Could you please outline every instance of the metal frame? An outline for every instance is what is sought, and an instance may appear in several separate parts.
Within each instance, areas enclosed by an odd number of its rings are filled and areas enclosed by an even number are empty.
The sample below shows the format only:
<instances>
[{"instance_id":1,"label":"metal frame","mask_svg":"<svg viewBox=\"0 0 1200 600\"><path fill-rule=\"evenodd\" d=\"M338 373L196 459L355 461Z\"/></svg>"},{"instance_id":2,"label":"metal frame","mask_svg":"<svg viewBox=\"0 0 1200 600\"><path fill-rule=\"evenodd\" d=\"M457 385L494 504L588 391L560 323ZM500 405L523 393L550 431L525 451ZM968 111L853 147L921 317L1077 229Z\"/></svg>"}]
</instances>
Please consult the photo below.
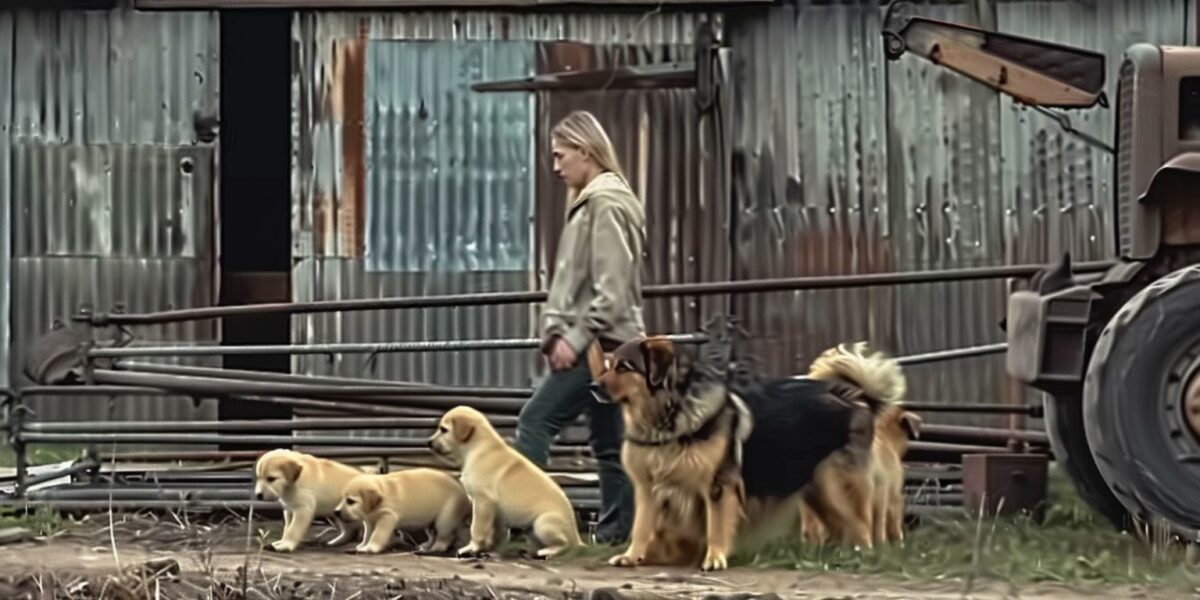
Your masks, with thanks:
<instances>
[{"instance_id":1,"label":"metal frame","mask_svg":"<svg viewBox=\"0 0 1200 600\"><path fill-rule=\"evenodd\" d=\"M65 477L94 481L101 477L120 478L120 473L102 473L106 462L146 460L156 463L193 460L218 460L225 469L243 469L262 452L253 450L115 453L118 444L243 444L312 447L315 454L346 459L376 459L384 465L437 463L427 448L427 435L359 437L344 435L294 436L297 431L343 431L356 429L433 430L441 411L462 403L483 410L497 428L510 429L519 410L533 390L526 388L445 387L421 383L335 377L324 377L145 363L131 357L251 354L309 354L454 351L537 348L538 339L507 339L406 342L377 344L326 344L247 346L130 346L99 348L86 341L81 348L85 385L31 386L11 392L6 401L8 440L17 455L16 500L82 510L100 506L88 491L32 492L29 488ZM275 402L330 411L342 416L317 419L238 421L35 422L24 399L41 395L119 398L131 397L230 398L250 402ZM544 291L208 307L137 314L80 313L74 318L90 327L144 325L233 316L528 303L544 300ZM1031 276L1042 268L1039 264L957 270L666 285L646 288L646 297L774 292ZM928 425L923 428L925 438L911 443L908 460L959 463L964 455L1019 451L1050 452L1044 434L1002 429ZM197 495L195 485L171 491L122 489L118 505L133 508L249 508L251 500L235 500L236 490ZM89 446L84 460L53 472L29 477L26 452L29 443L79 443ZM904 403L908 411L1039 414L1040 405ZM1007 344L1000 343L896 357L905 366L992 355L1004 352ZM550 451L559 463L565 457L581 458L587 454L584 439L565 439ZM706 334L672 334L669 338L684 345L707 342ZM587 464L554 464L554 472L592 472ZM1107 270L1109 262L1074 265L1078 273ZM112 444L112 453L102 457L95 445Z\"/></svg>"}]
</instances>

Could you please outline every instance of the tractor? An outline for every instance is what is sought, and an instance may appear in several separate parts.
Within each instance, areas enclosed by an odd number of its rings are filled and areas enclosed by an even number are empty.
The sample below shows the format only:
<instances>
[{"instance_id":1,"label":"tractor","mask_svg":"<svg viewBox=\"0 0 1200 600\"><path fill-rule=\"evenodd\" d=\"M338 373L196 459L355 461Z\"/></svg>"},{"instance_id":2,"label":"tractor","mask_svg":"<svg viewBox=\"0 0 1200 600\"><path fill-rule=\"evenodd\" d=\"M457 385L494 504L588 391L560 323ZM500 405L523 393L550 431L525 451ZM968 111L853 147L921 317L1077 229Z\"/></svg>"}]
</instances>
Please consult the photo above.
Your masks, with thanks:
<instances>
[{"instance_id":1,"label":"tractor","mask_svg":"<svg viewBox=\"0 0 1200 600\"><path fill-rule=\"evenodd\" d=\"M1045 423L1055 458L1086 502L1120 529L1141 534L1164 531L1186 541L1200 541L1200 47L1176 47L1137 42L1126 49L1120 66L1115 105L1115 146L1072 129L1067 111L1110 106L1104 91L1105 55L1096 52L915 16L911 3L894 2L888 6L882 31L885 57L899 61L907 52L953 71L1052 118L1066 130L1114 154L1115 262L1105 272L1086 275L1072 272L1069 253L1043 268L1021 289L1010 292L1006 314L1000 324L1007 338L1006 370L1013 378L1043 393Z\"/></svg>"}]
</instances>

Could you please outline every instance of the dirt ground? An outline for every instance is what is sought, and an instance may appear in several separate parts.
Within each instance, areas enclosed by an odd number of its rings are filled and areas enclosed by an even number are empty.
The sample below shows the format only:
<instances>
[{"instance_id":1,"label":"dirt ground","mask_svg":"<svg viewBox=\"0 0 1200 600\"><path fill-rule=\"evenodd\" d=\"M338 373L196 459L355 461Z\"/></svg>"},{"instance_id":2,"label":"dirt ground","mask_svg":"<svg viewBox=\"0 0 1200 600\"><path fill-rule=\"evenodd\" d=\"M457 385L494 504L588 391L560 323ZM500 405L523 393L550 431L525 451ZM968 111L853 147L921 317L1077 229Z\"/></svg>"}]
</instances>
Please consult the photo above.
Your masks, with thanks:
<instances>
[{"instance_id":1,"label":"dirt ground","mask_svg":"<svg viewBox=\"0 0 1200 600\"><path fill-rule=\"evenodd\" d=\"M374 556L348 555L342 550L310 545L291 555L260 551L260 538L243 524L214 526L164 522L142 517L122 517L112 529L95 521L41 538L0 546L0 598L324 598L342 600L379 598L423 600L429 598L582 598L638 600L656 598L742 598L853 599L1048 598L1063 599L1200 597L1142 587L1075 588L1055 585L1025 585L1015 588L1001 582L977 582L968 595L964 581L911 582L893 578L824 573L738 568L711 575L688 569L646 568L631 570L608 567L600 556L560 561L517 559L458 560L396 552ZM59 595L44 594L52 582L63 590ZM127 575L123 580L112 579L119 566Z\"/></svg>"}]
</instances>

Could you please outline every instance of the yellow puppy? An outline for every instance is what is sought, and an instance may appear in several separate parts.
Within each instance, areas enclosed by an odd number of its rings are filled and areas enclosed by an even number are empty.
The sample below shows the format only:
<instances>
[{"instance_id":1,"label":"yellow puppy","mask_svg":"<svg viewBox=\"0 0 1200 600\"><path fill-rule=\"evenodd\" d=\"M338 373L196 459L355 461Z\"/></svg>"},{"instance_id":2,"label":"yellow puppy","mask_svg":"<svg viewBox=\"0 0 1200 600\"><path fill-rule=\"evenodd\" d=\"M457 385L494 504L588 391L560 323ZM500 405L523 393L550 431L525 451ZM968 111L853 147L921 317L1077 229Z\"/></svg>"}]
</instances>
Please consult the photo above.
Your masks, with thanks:
<instances>
[{"instance_id":1,"label":"yellow puppy","mask_svg":"<svg viewBox=\"0 0 1200 600\"><path fill-rule=\"evenodd\" d=\"M534 537L543 545L536 554L547 559L573 546L581 545L573 509L564 491L540 468L506 443L482 413L470 407L458 406L444 414L437 430L430 440L430 447L436 453L461 466L461 479L472 506L471 542L458 550L459 556L473 555L488 551L494 546L497 527L532 528Z\"/></svg>"},{"instance_id":2,"label":"yellow puppy","mask_svg":"<svg viewBox=\"0 0 1200 600\"><path fill-rule=\"evenodd\" d=\"M408 530L433 528L433 535L426 544L420 547L420 552L442 553L448 550L457 536L467 537L466 524L471 512L471 505L461 484L452 476L440 470L428 468L414 468L384 475L372 474L358 476L347 484L342 493L343 498L335 511L339 518L349 521L361 521L364 525L363 539L354 551L379 554L389 546L395 529Z\"/></svg>"},{"instance_id":3,"label":"yellow puppy","mask_svg":"<svg viewBox=\"0 0 1200 600\"><path fill-rule=\"evenodd\" d=\"M278 501L283 505L284 527L282 538L268 546L275 551L293 552L302 542L314 517L331 517L341 498L342 489L353 478L363 474L362 470L337 462L290 450L276 449L263 454L255 464L255 497L259 500ZM339 531L338 536L329 542L329 546L338 545L350 540L355 532L339 519L334 519Z\"/></svg>"}]
</instances>

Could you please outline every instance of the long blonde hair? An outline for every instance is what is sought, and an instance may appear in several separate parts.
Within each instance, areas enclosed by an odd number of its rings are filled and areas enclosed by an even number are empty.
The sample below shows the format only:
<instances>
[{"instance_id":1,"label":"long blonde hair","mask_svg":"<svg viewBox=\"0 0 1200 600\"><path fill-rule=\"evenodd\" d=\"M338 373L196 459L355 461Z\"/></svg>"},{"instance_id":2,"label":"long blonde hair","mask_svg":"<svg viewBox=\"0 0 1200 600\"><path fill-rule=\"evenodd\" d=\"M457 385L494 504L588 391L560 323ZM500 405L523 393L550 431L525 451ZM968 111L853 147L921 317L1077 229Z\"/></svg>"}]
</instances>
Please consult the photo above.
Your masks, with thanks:
<instances>
[{"instance_id":1,"label":"long blonde hair","mask_svg":"<svg viewBox=\"0 0 1200 600\"><path fill-rule=\"evenodd\" d=\"M616 151L604 128L590 111L578 110L570 113L556 124L551 131L551 139L567 146L586 151L602 170L614 173L628 186L628 181L618 159ZM571 194L577 193L579 190L572 190Z\"/></svg>"}]
</instances>

